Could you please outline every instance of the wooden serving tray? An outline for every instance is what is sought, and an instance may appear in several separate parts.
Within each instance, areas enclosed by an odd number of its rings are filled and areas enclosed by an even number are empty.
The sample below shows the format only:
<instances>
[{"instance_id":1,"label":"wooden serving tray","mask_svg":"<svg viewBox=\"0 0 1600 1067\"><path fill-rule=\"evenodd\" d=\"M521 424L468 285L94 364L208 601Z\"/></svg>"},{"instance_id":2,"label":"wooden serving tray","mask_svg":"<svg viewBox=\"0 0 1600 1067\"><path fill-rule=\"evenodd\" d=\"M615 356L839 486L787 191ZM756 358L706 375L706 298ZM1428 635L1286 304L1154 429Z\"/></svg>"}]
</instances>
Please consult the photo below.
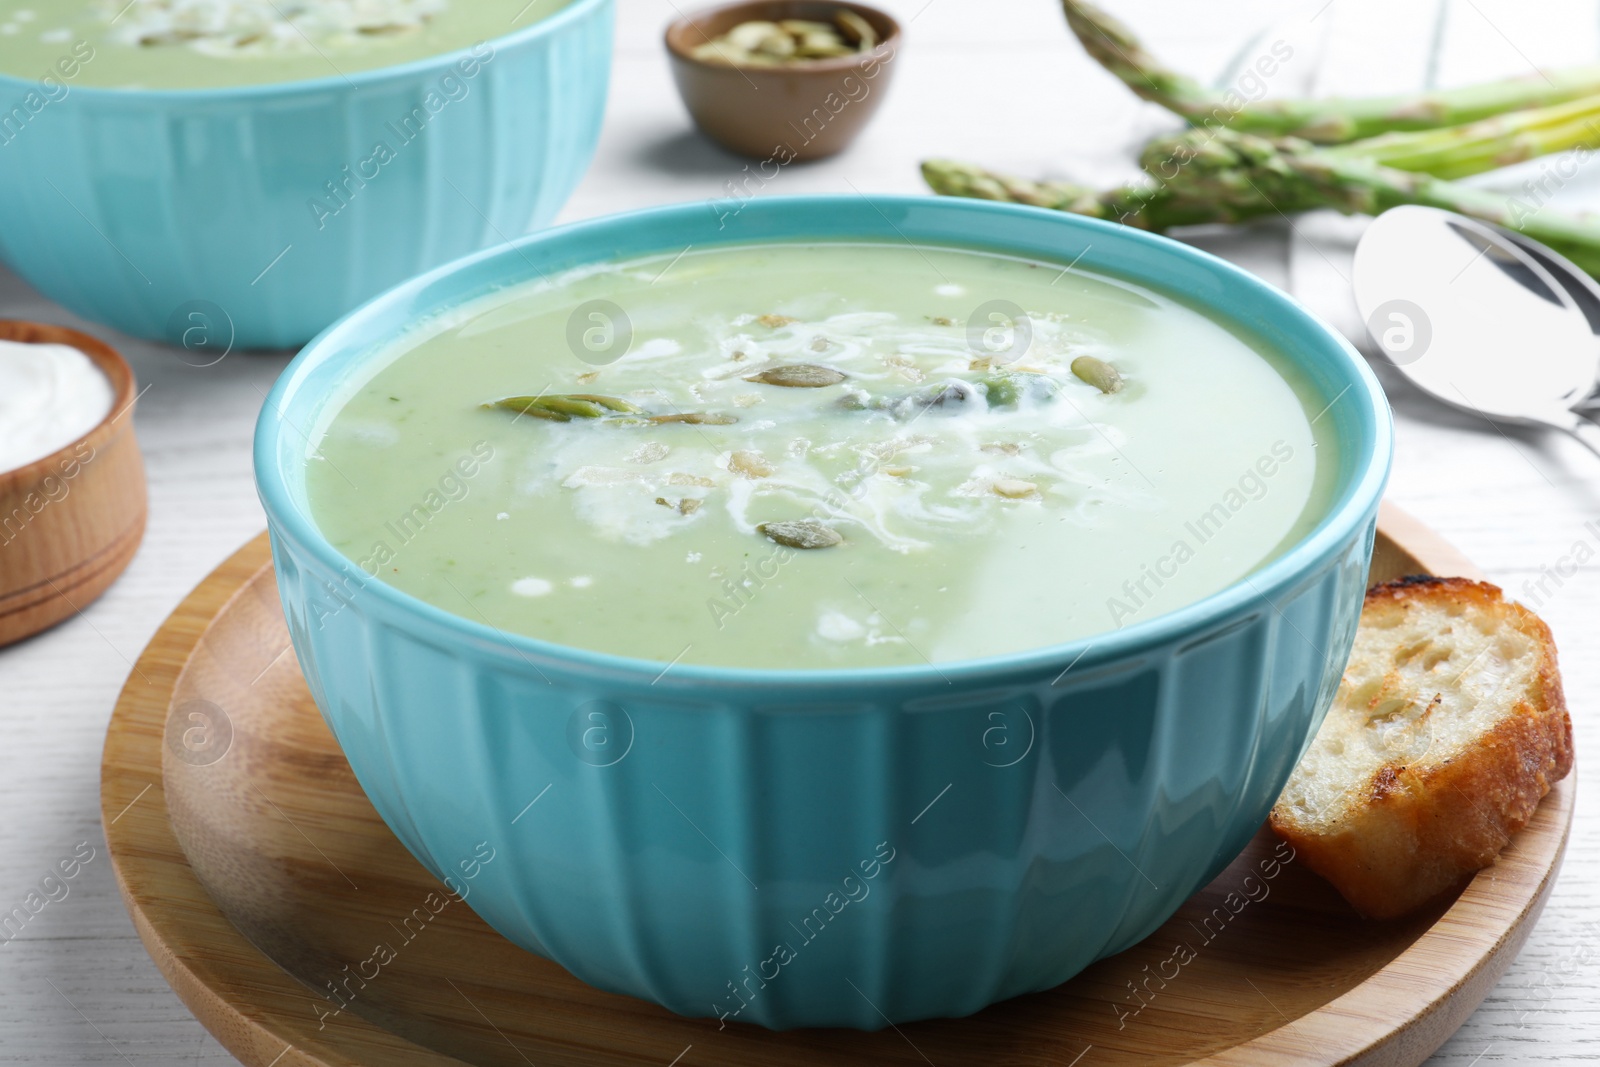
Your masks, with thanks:
<instances>
[{"instance_id":1,"label":"wooden serving tray","mask_svg":"<svg viewBox=\"0 0 1600 1067\"><path fill-rule=\"evenodd\" d=\"M1554 882L1572 818L1572 779L1557 786L1494 867L1481 873L1454 899L1401 922L1363 922L1326 884L1294 861L1263 867L1277 842L1265 829L1240 858L1148 940L1051 991L1014 999L965 1019L925 1022L871 1033L837 1030L770 1032L753 1026L680 1018L648 1003L590 989L556 965L514 948L458 902L431 913L443 890L411 857L370 807L308 694L289 646L264 534L219 567L175 611L145 650L118 702L103 755L102 806L108 845L121 891L143 942L170 983L205 1026L249 1067L641 1067L786 1067L815 1064L1016 1067L1123 1065L1419 1064L1475 1009L1520 949ZM1373 566L1374 580L1421 572L1478 576L1474 566L1414 520L1386 507Z\"/></svg>"}]
</instances>

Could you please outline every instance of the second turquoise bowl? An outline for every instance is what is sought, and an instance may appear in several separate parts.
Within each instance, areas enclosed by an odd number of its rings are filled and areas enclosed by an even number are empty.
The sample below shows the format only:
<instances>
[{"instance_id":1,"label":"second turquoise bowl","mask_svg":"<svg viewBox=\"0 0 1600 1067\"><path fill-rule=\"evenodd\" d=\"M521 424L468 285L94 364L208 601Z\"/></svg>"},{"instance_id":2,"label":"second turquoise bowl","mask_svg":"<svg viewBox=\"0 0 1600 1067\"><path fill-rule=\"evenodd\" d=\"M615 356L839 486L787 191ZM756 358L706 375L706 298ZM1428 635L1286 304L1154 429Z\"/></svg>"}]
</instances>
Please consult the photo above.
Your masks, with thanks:
<instances>
[{"instance_id":1,"label":"second turquoise bowl","mask_svg":"<svg viewBox=\"0 0 1600 1067\"><path fill-rule=\"evenodd\" d=\"M1224 262L1164 238L1076 217L978 201L848 196L753 200L726 220L696 203L581 223L457 262L389 292L324 333L293 362L270 395L257 430L255 461L284 610L310 689L374 806L414 855L502 934L599 987L652 1000L679 1013L775 1026L858 1026L971 1013L994 1001L1051 986L1144 938L1234 857L1259 827L1328 707L1353 640L1391 447L1390 415L1377 381L1350 346L1274 289ZM306 441L295 427L314 427L343 383L370 372L386 340L417 319L503 286L593 262L724 243L862 238L981 248L1091 269L1152 286L1242 325L1289 357L1328 401L1339 458L1335 501L1313 532L1248 578L1178 611L1085 640L981 660L870 670L758 671L637 661L504 633L429 605L367 576L318 532L305 496Z\"/></svg>"},{"instance_id":2,"label":"second turquoise bowl","mask_svg":"<svg viewBox=\"0 0 1600 1067\"><path fill-rule=\"evenodd\" d=\"M199 358L218 358L229 348L298 347L358 304L424 270L548 223L562 207L594 154L609 82L614 0L576 0L552 16L506 36L413 63L325 79L233 88L159 91L76 87L8 135L0 150L0 256L39 291L78 314L135 336L185 345ZM32 82L0 74L0 100L21 100L37 87Z\"/></svg>"}]
</instances>

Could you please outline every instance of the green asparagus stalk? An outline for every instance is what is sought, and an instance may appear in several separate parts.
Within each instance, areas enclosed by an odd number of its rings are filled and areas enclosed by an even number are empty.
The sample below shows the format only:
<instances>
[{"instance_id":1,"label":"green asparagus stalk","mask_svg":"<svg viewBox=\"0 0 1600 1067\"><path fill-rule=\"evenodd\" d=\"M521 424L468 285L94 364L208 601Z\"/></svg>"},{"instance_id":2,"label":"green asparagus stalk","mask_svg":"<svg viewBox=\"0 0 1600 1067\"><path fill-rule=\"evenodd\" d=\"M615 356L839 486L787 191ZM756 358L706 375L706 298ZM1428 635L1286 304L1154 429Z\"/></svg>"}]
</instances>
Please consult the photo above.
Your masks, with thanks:
<instances>
[{"instance_id":1,"label":"green asparagus stalk","mask_svg":"<svg viewBox=\"0 0 1600 1067\"><path fill-rule=\"evenodd\" d=\"M935 192L944 195L1018 203L1068 212L1158 231L1186 225L1196 225L1254 217L1254 213L1234 219L1223 215L1220 204L1188 202L1155 185L1129 185L1101 192L1067 182L1037 182L1001 174L956 161L932 160L922 163L923 178Z\"/></svg>"},{"instance_id":2,"label":"green asparagus stalk","mask_svg":"<svg viewBox=\"0 0 1600 1067\"><path fill-rule=\"evenodd\" d=\"M1344 158L1366 157L1387 166L1448 179L1466 177L1554 153L1576 149L1600 147L1600 95L1590 95L1562 104L1499 115L1466 125L1419 132L1397 132L1323 149Z\"/></svg>"},{"instance_id":3,"label":"green asparagus stalk","mask_svg":"<svg viewBox=\"0 0 1600 1067\"><path fill-rule=\"evenodd\" d=\"M1246 101L1236 94L1214 90L1171 68L1152 55L1125 25L1086 0L1061 0L1069 26L1092 57L1142 98L1160 104L1197 126L1219 127L1277 136L1296 136L1320 144L1341 144L1395 131L1417 131L1462 125L1513 111L1544 107L1600 93L1600 66L1587 66L1467 87L1417 94L1363 98L1298 99Z\"/></svg>"},{"instance_id":4,"label":"green asparagus stalk","mask_svg":"<svg viewBox=\"0 0 1600 1067\"><path fill-rule=\"evenodd\" d=\"M1461 178L1562 151L1600 148L1600 94L1557 105L1499 116L1460 126L1426 131L1396 132L1337 146L1315 146L1301 139L1279 139L1277 150L1320 151L1331 159L1370 160L1396 169L1419 172L1446 179ZM1193 157L1205 165L1211 141L1238 130L1192 130L1151 142L1140 155L1142 167L1160 183L1170 178ZM1218 162L1232 161L1242 142L1224 140L1219 149Z\"/></svg>"},{"instance_id":5,"label":"green asparagus stalk","mask_svg":"<svg viewBox=\"0 0 1600 1067\"><path fill-rule=\"evenodd\" d=\"M1600 277L1600 222L1547 209L1530 211L1510 197L1421 173L1400 170L1369 158L1326 151L1298 139L1270 139L1227 131L1210 139L1208 149L1180 178L1166 184L1172 196L1187 198L1214 197L1236 216L1253 210L1260 214L1287 214L1324 206L1348 214L1376 215L1403 203L1437 207L1509 228L1553 248L1590 274Z\"/></svg>"},{"instance_id":6,"label":"green asparagus stalk","mask_svg":"<svg viewBox=\"0 0 1600 1067\"><path fill-rule=\"evenodd\" d=\"M1329 161L1370 162L1451 180L1568 149L1600 147L1600 94L1559 105L1505 115L1462 126L1429 131L1399 132L1338 146L1315 146L1300 140L1239 140L1229 131L1194 130L1152 142L1141 155L1141 164L1155 182L1100 191L1065 182L1033 182L950 161L932 160L923 170L930 185L942 194L1012 201L1116 220L1156 230L1194 224L1241 221L1271 211L1268 194L1228 171L1240 163L1240 152L1250 155L1250 166L1268 171L1265 181L1284 210L1291 210L1285 190L1271 181L1272 159L1284 152L1320 151Z\"/></svg>"},{"instance_id":7,"label":"green asparagus stalk","mask_svg":"<svg viewBox=\"0 0 1600 1067\"><path fill-rule=\"evenodd\" d=\"M1468 176L1549 151L1600 145L1600 125L1592 118L1566 123L1548 136L1530 136L1525 128L1508 129L1491 137L1485 127L1500 125L1498 118L1452 130L1392 135L1328 149L1294 137L1270 138L1228 130L1212 131L1193 130L1151 143L1140 160L1171 203L1185 204L1192 213L1200 204L1211 204L1226 221L1253 213L1289 212L1330 205L1369 186L1413 191L1425 187L1418 179L1445 179ZM1474 190L1481 202L1502 204L1509 211L1513 201L1491 192ZM1453 184L1445 195L1456 197L1469 191ZM1412 180L1401 180L1402 172L1411 172Z\"/></svg>"},{"instance_id":8,"label":"green asparagus stalk","mask_svg":"<svg viewBox=\"0 0 1600 1067\"><path fill-rule=\"evenodd\" d=\"M925 182L937 194L1014 203L1078 214L1157 232L1185 226L1240 223L1275 213L1271 202L1265 195L1251 195L1245 178L1238 173L1226 175L1221 180L1191 174L1181 187L1136 183L1099 192L1064 182L1037 182L984 169L964 162L935 159L920 165ZM1316 204L1289 206L1286 210L1307 210Z\"/></svg>"},{"instance_id":9,"label":"green asparagus stalk","mask_svg":"<svg viewBox=\"0 0 1600 1067\"><path fill-rule=\"evenodd\" d=\"M1511 228L1552 247L1591 274L1600 277L1600 223L1546 209L1528 212L1506 197L1424 174L1400 170L1364 157L1332 152L1297 138L1267 138L1228 130L1194 131L1162 144L1161 151L1187 146L1182 165L1161 184L1052 199L1060 186L1020 181L948 161L930 161L923 166L924 177L937 193L1014 201L1108 218L1141 228L1156 230L1202 222L1230 223L1266 216L1286 215L1317 208L1330 208L1346 214L1378 214L1402 203L1433 206ZM1131 214L1116 216L1114 207L1134 206Z\"/></svg>"}]
</instances>

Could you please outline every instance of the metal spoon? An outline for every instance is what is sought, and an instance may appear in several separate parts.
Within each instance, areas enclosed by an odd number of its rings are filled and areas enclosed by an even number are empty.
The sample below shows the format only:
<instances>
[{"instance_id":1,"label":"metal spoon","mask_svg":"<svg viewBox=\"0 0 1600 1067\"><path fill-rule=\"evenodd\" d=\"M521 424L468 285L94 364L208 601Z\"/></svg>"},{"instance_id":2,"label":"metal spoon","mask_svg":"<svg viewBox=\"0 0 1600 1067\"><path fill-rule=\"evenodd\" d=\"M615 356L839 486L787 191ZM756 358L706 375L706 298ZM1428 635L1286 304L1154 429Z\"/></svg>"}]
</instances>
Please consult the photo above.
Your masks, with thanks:
<instances>
[{"instance_id":1,"label":"metal spoon","mask_svg":"<svg viewBox=\"0 0 1600 1067\"><path fill-rule=\"evenodd\" d=\"M1600 336L1600 285L1588 274L1565 257L1546 246L1513 230L1495 227L1498 232L1537 262L1559 283L1584 316L1592 332Z\"/></svg>"},{"instance_id":2,"label":"metal spoon","mask_svg":"<svg viewBox=\"0 0 1600 1067\"><path fill-rule=\"evenodd\" d=\"M1584 316L1593 334L1600 338L1600 283L1568 259L1544 245L1510 229L1498 228L1501 233L1544 267L1564 289ZM1588 396L1575 409L1591 415L1600 407L1600 381L1596 381Z\"/></svg>"},{"instance_id":3,"label":"metal spoon","mask_svg":"<svg viewBox=\"0 0 1600 1067\"><path fill-rule=\"evenodd\" d=\"M1600 427L1576 411L1593 391L1600 364L1600 345L1581 306L1550 266L1560 266L1556 254L1540 246L1538 257L1500 229L1440 209L1403 205L1376 218L1357 247L1353 279L1356 301L1375 343L1413 384L1446 404L1499 422L1550 427L1569 433L1600 456Z\"/></svg>"}]
</instances>

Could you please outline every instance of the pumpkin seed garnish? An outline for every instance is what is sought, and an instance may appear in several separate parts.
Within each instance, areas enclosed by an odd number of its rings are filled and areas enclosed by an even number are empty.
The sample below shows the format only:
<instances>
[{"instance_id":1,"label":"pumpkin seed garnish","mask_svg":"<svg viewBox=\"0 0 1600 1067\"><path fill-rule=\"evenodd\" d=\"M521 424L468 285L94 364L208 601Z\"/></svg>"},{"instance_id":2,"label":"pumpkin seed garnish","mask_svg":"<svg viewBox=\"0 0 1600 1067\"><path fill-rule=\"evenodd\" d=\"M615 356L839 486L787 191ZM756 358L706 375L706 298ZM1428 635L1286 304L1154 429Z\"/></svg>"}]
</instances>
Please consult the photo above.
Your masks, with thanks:
<instances>
[{"instance_id":1,"label":"pumpkin seed garnish","mask_svg":"<svg viewBox=\"0 0 1600 1067\"><path fill-rule=\"evenodd\" d=\"M842 9L834 15L834 20L847 39L862 51L869 51L878 44L878 35L870 23L856 12L846 9Z\"/></svg>"},{"instance_id":2,"label":"pumpkin seed garnish","mask_svg":"<svg viewBox=\"0 0 1600 1067\"><path fill-rule=\"evenodd\" d=\"M831 22L790 18L779 21L751 20L734 26L723 34L692 49L690 54L700 61L738 66L779 66L802 65L805 61L866 53L877 47L880 38L870 23L852 10L840 9Z\"/></svg>"},{"instance_id":3,"label":"pumpkin seed garnish","mask_svg":"<svg viewBox=\"0 0 1600 1067\"><path fill-rule=\"evenodd\" d=\"M875 410L885 406L881 398L874 397L865 391L858 388L851 388L843 393L837 400L837 406L842 409L852 411Z\"/></svg>"},{"instance_id":4,"label":"pumpkin seed garnish","mask_svg":"<svg viewBox=\"0 0 1600 1067\"><path fill-rule=\"evenodd\" d=\"M1081 380L1094 387L1104 394L1114 394L1122 389L1124 381L1117 369L1111 364L1091 356L1079 356L1072 361L1070 368L1073 374Z\"/></svg>"},{"instance_id":5,"label":"pumpkin seed garnish","mask_svg":"<svg viewBox=\"0 0 1600 1067\"><path fill-rule=\"evenodd\" d=\"M960 379L949 379L942 382L935 382L888 404L889 409L896 418L904 419L931 408L943 409L948 406L959 406L970 400L977 393L972 384Z\"/></svg>"},{"instance_id":6,"label":"pumpkin seed garnish","mask_svg":"<svg viewBox=\"0 0 1600 1067\"><path fill-rule=\"evenodd\" d=\"M760 37L751 50L756 53L782 59L794 56L797 50L796 38L776 27Z\"/></svg>"},{"instance_id":7,"label":"pumpkin seed garnish","mask_svg":"<svg viewBox=\"0 0 1600 1067\"><path fill-rule=\"evenodd\" d=\"M628 462L643 465L651 464L665 458L670 452L670 447L660 442L648 442L635 450L625 458Z\"/></svg>"},{"instance_id":8,"label":"pumpkin seed garnish","mask_svg":"<svg viewBox=\"0 0 1600 1067\"><path fill-rule=\"evenodd\" d=\"M860 411L885 411L900 420L911 418L928 409L964 404L978 393L974 386L962 379L954 378L928 384L908 394L897 396L874 396L861 389L851 389L840 397L839 406L845 410Z\"/></svg>"},{"instance_id":9,"label":"pumpkin seed garnish","mask_svg":"<svg viewBox=\"0 0 1600 1067\"><path fill-rule=\"evenodd\" d=\"M566 422L571 421L570 415L549 410L537 402L543 398L527 397L510 397L481 405L484 408L499 408L516 411L533 417L551 421Z\"/></svg>"},{"instance_id":10,"label":"pumpkin seed garnish","mask_svg":"<svg viewBox=\"0 0 1600 1067\"><path fill-rule=\"evenodd\" d=\"M843 537L831 528L815 520L798 520L766 523L757 526L758 531L769 539L781 545L798 549L817 549L837 546L843 542Z\"/></svg>"},{"instance_id":11,"label":"pumpkin seed garnish","mask_svg":"<svg viewBox=\"0 0 1600 1067\"><path fill-rule=\"evenodd\" d=\"M831 34L810 34L801 39L796 46L796 57L802 59L812 59L829 58L856 54L858 50Z\"/></svg>"},{"instance_id":12,"label":"pumpkin seed garnish","mask_svg":"<svg viewBox=\"0 0 1600 1067\"><path fill-rule=\"evenodd\" d=\"M629 401L615 397L591 394L569 394L573 399L596 403L614 411L633 413L638 413L644 410Z\"/></svg>"},{"instance_id":13,"label":"pumpkin seed garnish","mask_svg":"<svg viewBox=\"0 0 1600 1067\"><path fill-rule=\"evenodd\" d=\"M973 382L960 378L950 378L930 383L910 393L895 397L874 396L861 389L850 389L840 398L839 405L846 410L884 410L903 421L929 409L959 409L981 392L990 408L1015 406L1025 398L1047 400L1054 396L1058 387L1054 379L1042 374L1005 372L986 375Z\"/></svg>"},{"instance_id":14,"label":"pumpkin seed garnish","mask_svg":"<svg viewBox=\"0 0 1600 1067\"><path fill-rule=\"evenodd\" d=\"M727 469L731 472L749 479L758 479L768 477L773 473L773 469L762 454L756 451L741 450L731 453Z\"/></svg>"},{"instance_id":15,"label":"pumpkin seed garnish","mask_svg":"<svg viewBox=\"0 0 1600 1067\"><path fill-rule=\"evenodd\" d=\"M799 320L787 316L772 314L769 314L758 317L756 321L767 328L777 329L791 324Z\"/></svg>"},{"instance_id":16,"label":"pumpkin seed garnish","mask_svg":"<svg viewBox=\"0 0 1600 1067\"><path fill-rule=\"evenodd\" d=\"M1053 379L1037 374L1009 372L1000 372L986 375L978 380L985 390L986 399L990 407L1013 407L1026 397L1042 400L1048 399L1055 394L1057 387Z\"/></svg>"},{"instance_id":17,"label":"pumpkin seed garnish","mask_svg":"<svg viewBox=\"0 0 1600 1067\"><path fill-rule=\"evenodd\" d=\"M819 33L829 33L833 31L833 27L823 22L798 19L780 20L777 24L785 33L798 37L802 37L808 34Z\"/></svg>"},{"instance_id":18,"label":"pumpkin seed garnish","mask_svg":"<svg viewBox=\"0 0 1600 1067\"><path fill-rule=\"evenodd\" d=\"M678 423L696 425L732 425L739 421L736 416L717 413L699 412L685 412L650 416L644 420L655 424L667 424Z\"/></svg>"},{"instance_id":19,"label":"pumpkin seed garnish","mask_svg":"<svg viewBox=\"0 0 1600 1067\"><path fill-rule=\"evenodd\" d=\"M996 494L1009 499L1020 499L1037 495L1038 489L1037 484L1023 480L1010 478L1002 478L995 481L992 486L993 490Z\"/></svg>"},{"instance_id":20,"label":"pumpkin seed garnish","mask_svg":"<svg viewBox=\"0 0 1600 1067\"><path fill-rule=\"evenodd\" d=\"M735 26L725 34L725 39L737 47L749 50L757 50L773 33L783 33L775 22L759 20L751 20Z\"/></svg>"},{"instance_id":21,"label":"pumpkin seed garnish","mask_svg":"<svg viewBox=\"0 0 1600 1067\"><path fill-rule=\"evenodd\" d=\"M845 380L846 375L835 369L819 365L802 363L773 367L747 377L743 380L778 386L797 388L815 388L833 385Z\"/></svg>"},{"instance_id":22,"label":"pumpkin seed garnish","mask_svg":"<svg viewBox=\"0 0 1600 1067\"><path fill-rule=\"evenodd\" d=\"M613 413L639 414L644 410L628 401L613 397L590 394L544 394L535 396L519 396L507 397L488 403L484 407L511 410L547 420L565 422L575 417L586 418L601 418Z\"/></svg>"},{"instance_id":23,"label":"pumpkin seed garnish","mask_svg":"<svg viewBox=\"0 0 1600 1067\"><path fill-rule=\"evenodd\" d=\"M649 415L643 408L620 398L590 394L544 394L544 395L507 397L484 404L483 408L498 408L515 411L548 421L569 422L575 417L589 419L603 419L618 424L644 424L683 423L701 425L729 425L739 421L735 416L701 412Z\"/></svg>"},{"instance_id":24,"label":"pumpkin seed garnish","mask_svg":"<svg viewBox=\"0 0 1600 1067\"><path fill-rule=\"evenodd\" d=\"M675 502L669 500L663 497L656 497L654 503L674 509L684 516L692 515L699 509L702 503L701 499L690 497L684 497Z\"/></svg>"}]
</instances>

